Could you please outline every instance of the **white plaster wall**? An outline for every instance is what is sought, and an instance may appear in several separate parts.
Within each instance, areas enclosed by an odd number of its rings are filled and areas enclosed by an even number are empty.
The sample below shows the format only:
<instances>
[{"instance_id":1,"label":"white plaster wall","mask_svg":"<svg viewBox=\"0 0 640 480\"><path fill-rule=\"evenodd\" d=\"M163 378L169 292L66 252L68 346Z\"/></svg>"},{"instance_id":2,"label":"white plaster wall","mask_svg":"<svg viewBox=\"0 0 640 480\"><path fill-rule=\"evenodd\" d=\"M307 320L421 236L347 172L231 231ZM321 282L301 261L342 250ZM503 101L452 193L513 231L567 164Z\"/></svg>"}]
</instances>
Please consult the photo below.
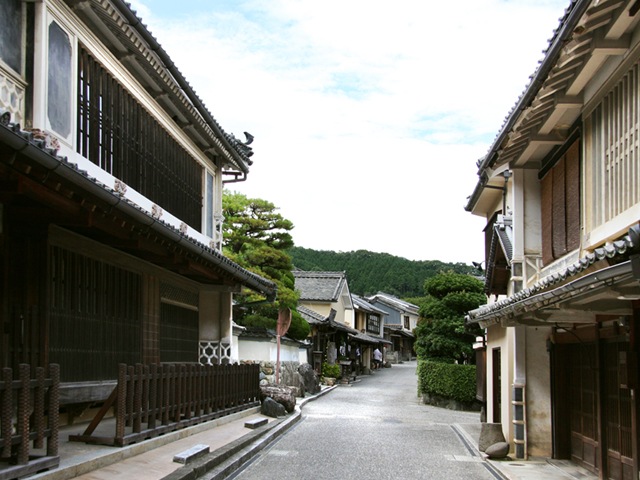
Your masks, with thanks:
<instances>
[{"instance_id":1,"label":"white plaster wall","mask_svg":"<svg viewBox=\"0 0 640 480\"><path fill-rule=\"evenodd\" d=\"M538 457L552 457L552 452L551 384L550 373L550 358L546 348L546 343L551 333L551 328L543 327L528 327L526 333L526 411L528 455Z\"/></svg>"},{"instance_id":2,"label":"white plaster wall","mask_svg":"<svg viewBox=\"0 0 640 480\"><path fill-rule=\"evenodd\" d=\"M204 288L200 293L199 300L200 340L217 341L221 340L230 342L232 329L231 325L232 315L232 293L224 292L218 292Z\"/></svg>"},{"instance_id":3,"label":"white plaster wall","mask_svg":"<svg viewBox=\"0 0 640 480\"><path fill-rule=\"evenodd\" d=\"M502 411L500 416L503 432L506 439L511 445L513 450L513 431L511 401L511 389L514 377L513 360L513 354L514 334L511 328L503 328L499 324L487 327L487 418L489 422L493 422L493 349L497 348L501 348L501 387L502 385L501 397Z\"/></svg>"},{"instance_id":4,"label":"white plaster wall","mask_svg":"<svg viewBox=\"0 0 640 480\"><path fill-rule=\"evenodd\" d=\"M266 361L277 362L277 341L274 339L248 339L238 337L238 352L239 360ZM280 357L281 362L287 361L300 362L299 349L299 345L289 345L281 344Z\"/></svg>"},{"instance_id":5,"label":"white plaster wall","mask_svg":"<svg viewBox=\"0 0 640 480\"><path fill-rule=\"evenodd\" d=\"M240 359L239 354L239 339L238 335L234 334L231 337L231 361L234 363L238 363Z\"/></svg>"},{"instance_id":6,"label":"white plaster wall","mask_svg":"<svg viewBox=\"0 0 640 480\"><path fill-rule=\"evenodd\" d=\"M307 348L301 347L299 347L299 362L300 364L309 363L308 354L308 352Z\"/></svg>"}]
</instances>

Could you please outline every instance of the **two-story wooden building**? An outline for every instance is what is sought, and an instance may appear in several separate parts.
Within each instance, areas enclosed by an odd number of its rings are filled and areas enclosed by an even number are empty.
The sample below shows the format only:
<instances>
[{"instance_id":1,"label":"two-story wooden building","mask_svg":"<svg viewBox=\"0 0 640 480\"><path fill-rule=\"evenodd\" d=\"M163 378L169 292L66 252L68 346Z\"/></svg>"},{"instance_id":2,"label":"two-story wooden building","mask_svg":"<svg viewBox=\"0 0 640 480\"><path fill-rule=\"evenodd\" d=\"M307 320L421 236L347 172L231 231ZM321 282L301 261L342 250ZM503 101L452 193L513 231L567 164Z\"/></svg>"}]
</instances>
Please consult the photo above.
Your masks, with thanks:
<instances>
[{"instance_id":1,"label":"two-story wooden building","mask_svg":"<svg viewBox=\"0 0 640 480\"><path fill-rule=\"evenodd\" d=\"M384 338L389 341L385 354L385 360L394 363L411 360L414 355L413 350L415 339L413 331L416 328L419 317L419 307L392 295L382 292L378 292L377 294L367 297L367 301L372 305L381 310L387 313L384 325Z\"/></svg>"},{"instance_id":2,"label":"two-story wooden building","mask_svg":"<svg viewBox=\"0 0 640 480\"><path fill-rule=\"evenodd\" d=\"M500 423L516 457L538 456L572 460L608 479L637 478L639 465L638 336L640 325L640 165L638 132L640 128L640 4L634 1L572 0L530 82L509 115L486 156L477 162L479 181L465 209L486 218L486 292L490 297L489 303L471 312L466 320L486 328L486 400L488 421Z\"/></svg>"},{"instance_id":3,"label":"two-story wooden building","mask_svg":"<svg viewBox=\"0 0 640 480\"><path fill-rule=\"evenodd\" d=\"M119 363L195 362L224 363L231 356L231 296L243 286L275 299L276 285L230 262L221 252L222 190L224 182L244 180L249 172L251 149L221 128L160 45L123 0L46 0L38 2L0 0L0 366L61 364L62 403L102 401L112 388Z\"/></svg>"}]
</instances>

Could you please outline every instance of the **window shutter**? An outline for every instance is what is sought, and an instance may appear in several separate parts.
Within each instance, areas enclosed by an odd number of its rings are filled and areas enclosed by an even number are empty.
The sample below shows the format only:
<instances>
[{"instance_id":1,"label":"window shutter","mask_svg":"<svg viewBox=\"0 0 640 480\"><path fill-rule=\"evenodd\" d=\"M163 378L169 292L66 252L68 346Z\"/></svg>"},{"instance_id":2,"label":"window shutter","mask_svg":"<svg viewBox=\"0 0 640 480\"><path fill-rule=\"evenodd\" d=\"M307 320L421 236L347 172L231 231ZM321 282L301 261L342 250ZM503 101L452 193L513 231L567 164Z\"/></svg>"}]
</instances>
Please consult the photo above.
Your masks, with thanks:
<instances>
[{"instance_id":1,"label":"window shutter","mask_svg":"<svg viewBox=\"0 0 640 480\"><path fill-rule=\"evenodd\" d=\"M551 171L541 180L541 206L542 210L541 214L542 222L542 246L543 264L548 265L553 261L552 242L552 196L553 176Z\"/></svg>"},{"instance_id":2,"label":"window shutter","mask_svg":"<svg viewBox=\"0 0 640 480\"><path fill-rule=\"evenodd\" d=\"M565 196L565 158L563 157L555 166L552 171L553 179L552 194L553 200L552 215L553 229L552 233L553 253L554 260L567 253L566 242L566 219Z\"/></svg>"},{"instance_id":3,"label":"window shutter","mask_svg":"<svg viewBox=\"0 0 640 480\"><path fill-rule=\"evenodd\" d=\"M579 148L580 142L578 140L570 147L565 156L566 203L566 223L567 245L567 251L571 251L579 247L580 243L580 177Z\"/></svg>"}]
</instances>

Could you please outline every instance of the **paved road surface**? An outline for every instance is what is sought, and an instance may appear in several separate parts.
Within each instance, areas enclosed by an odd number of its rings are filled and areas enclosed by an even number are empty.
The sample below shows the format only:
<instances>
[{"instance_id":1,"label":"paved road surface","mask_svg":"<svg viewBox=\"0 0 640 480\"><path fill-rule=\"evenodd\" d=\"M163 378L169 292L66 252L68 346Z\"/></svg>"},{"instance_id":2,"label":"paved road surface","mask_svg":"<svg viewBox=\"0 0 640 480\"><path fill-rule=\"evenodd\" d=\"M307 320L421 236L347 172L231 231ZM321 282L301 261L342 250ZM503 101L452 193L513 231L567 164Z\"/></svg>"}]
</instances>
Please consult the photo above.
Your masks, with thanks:
<instances>
[{"instance_id":1,"label":"paved road surface","mask_svg":"<svg viewBox=\"0 0 640 480\"><path fill-rule=\"evenodd\" d=\"M422 405L416 395L416 362L409 362L368 377L361 377L362 381L351 386L342 386L303 407L301 421L287 433L259 455L245 468L231 477L237 480L313 480L357 479L370 480L435 479L451 480L460 479L497 480L495 476L464 442L453 425L479 422L479 414L453 411Z\"/></svg>"}]
</instances>

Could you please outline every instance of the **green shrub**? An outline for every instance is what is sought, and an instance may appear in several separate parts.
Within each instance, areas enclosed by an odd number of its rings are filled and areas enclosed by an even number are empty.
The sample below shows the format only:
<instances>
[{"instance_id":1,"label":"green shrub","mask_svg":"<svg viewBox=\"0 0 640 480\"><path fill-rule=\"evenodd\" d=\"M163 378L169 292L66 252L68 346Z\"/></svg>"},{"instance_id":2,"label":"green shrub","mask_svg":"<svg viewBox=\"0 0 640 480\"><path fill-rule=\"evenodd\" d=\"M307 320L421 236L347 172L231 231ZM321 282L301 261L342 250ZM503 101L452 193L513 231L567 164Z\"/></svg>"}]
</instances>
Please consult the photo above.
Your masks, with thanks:
<instances>
[{"instance_id":1,"label":"green shrub","mask_svg":"<svg viewBox=\"0 0 640 480\"><path fill-rule=\"evenodd\" d=\"M323 362L322 373L323 377L336 378L340 377L341 369L340 370L340 365L334 365L332 366L325 362L324 364Z\"/></svg>"},{"instance_id":2,"label":"green shrub","mask_svg":"<svg viewBox=\"0 0 640 480\"><path fill-rule=\"evenodd\" d=\"M417 371L418 379L418 392L436 395L462 402L473 402L476 397L476 365L462 365L456 364L438 363L427 360L420 360Z\"/></svg>"}]
</instances>

